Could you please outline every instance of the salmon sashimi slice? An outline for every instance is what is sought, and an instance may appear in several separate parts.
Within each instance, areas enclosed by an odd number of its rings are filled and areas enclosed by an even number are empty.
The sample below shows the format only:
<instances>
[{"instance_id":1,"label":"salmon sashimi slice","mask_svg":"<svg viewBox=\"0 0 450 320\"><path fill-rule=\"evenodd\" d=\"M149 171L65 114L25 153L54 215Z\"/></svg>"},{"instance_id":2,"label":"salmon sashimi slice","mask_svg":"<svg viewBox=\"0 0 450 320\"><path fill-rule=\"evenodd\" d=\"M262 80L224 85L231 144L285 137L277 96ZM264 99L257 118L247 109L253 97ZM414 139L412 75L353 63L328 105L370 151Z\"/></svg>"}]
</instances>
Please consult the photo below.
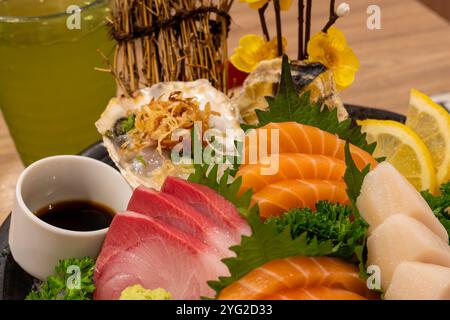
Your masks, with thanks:
<instances>
[{"instance_id":1,"label":"salmon sashimi slice","mask_svg":"<svg viewBox=\"0 0 450 320\"><path fill-rule=\"evenodd\" d=\"M237 173L237 177L242 176L242 184L240 190L240 195L252 187L254 194L268 185L284 180L299 179L306 179L329 180L338 181L342 179L346 169L345 161L334 158L328 156L296 153L287 153L285 154L279 154L278 161L278 171L272 175L266 175L262 174L262 169L265 165L260 163L256 164L251 164L241 167Z\"/></svg>"},{"instance_id":2,"label":"salmon sashimi slice","mask_svg":"<svg viewBox=\"0 0 450 320\"><path fill-rule=\"evenodd\" d=\"M258 204L261 218L266 218L272 216L277 216L287 211L292 208L308 208L315 210L316 203L322 200L325 200L333 203L348 204L349 200L346 191L346 184L342 181L314 180L308 180L294 179L281 181L267 186L252 196L252 204Z\"/></svg>"},{"instance_id":3,"label":"salmon sashimi slice","mask_svg":"<svg viewBox=\"0 0 450 320\"><path fill-rule=\"evenodd\" d=\"M273 260L253 270L235 282L231 284L222 290L219 295L219 299L228 300L253 300L264 299L272 297L276 294L289 290L295 290L300 288L323 287L333 288L346 290L364 297L369 293L364 281L359 278L358 273L358 268L351 264L343 261L337 258L325 257L299 257L301 256L282 259Z\"/></svg>"},{"instance_id":4,"label":"salmon sashimi slice","mask_svg":"<svg viewBox=\"0 0 450 320\"><path fill-rule=\"evenodd\" d=\"M271 123L247 134L245 138L244 148L244 153L245 157L243 161L244 164L255 163L269 155L280 153L294 153L319 154L345 160L345 141L335 135L315 127L301 124L294 122L284 122L280 123ZM350 145L350 151L353 159L360 170L361 170L370 163L372 169L377 165L376 161L369 153L354 145ZM278 152L272 148L277 144L271 140L273 135L272 130L278 130L279 134L278 145ZM261 150L261 148L265 148L266 145L268 150ZM267 137L267 143L263 142Z\"/></svg>"},{"instance_id":5,"label":"salmon sashimi slice","mask_svg":"<svg viewBox=\"0 0 450 320\"><path fill-rule=\"evenodd\" d=\"M281 291L272 295L265 297L264 300L367 300L367 298L353 292L341 289L318 286L320 287L300 288L290 289Z\"/></svg>"}]
</instances>

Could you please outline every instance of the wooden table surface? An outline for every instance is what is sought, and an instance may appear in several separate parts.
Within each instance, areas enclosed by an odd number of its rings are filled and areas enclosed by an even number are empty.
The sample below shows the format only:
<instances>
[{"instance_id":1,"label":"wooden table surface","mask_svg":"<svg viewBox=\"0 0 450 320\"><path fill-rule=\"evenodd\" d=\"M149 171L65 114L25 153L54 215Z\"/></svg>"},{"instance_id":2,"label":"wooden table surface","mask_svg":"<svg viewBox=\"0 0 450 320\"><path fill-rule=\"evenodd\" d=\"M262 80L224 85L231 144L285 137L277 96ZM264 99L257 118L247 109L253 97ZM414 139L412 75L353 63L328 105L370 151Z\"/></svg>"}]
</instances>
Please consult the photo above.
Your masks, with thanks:
<instances>
[{"instance_id":1,"label":"wooden table surface","mask_svg":"<svg viewBox=\"0 0 450 320\"><path fill-rule=\"evenodd\" d=\"M450 91L450 26L448 22L420 3L414 0L345 0L351 7L351 14L337 22L337 26L344 31L349 43L359 58L361 66L354 84L342 94L343 100L348 103L370 106L405 113L408 103L410 87L415 87L429 94L434 94ZM2 117L0 116L0 224L11 211L14 188L17 178L23 167L19 159ZM233 23L229 42L230 54L242 35L250 33L260 34L259 20L256 11L248 9L247 5L236 0L232 11ZM295 58L297 45L297 24L296 9L283 13L284 34L288 41L288 53ZM326 22L328 15L328 0L314 0L313 17L313 32L319 30ZM381 9L382 30L369 30L366 25L367 15L366 10L370 4L377 4ZM273 13L268 12L268 22L270 26L274 25Z\"/></svg>"}]
</instances>

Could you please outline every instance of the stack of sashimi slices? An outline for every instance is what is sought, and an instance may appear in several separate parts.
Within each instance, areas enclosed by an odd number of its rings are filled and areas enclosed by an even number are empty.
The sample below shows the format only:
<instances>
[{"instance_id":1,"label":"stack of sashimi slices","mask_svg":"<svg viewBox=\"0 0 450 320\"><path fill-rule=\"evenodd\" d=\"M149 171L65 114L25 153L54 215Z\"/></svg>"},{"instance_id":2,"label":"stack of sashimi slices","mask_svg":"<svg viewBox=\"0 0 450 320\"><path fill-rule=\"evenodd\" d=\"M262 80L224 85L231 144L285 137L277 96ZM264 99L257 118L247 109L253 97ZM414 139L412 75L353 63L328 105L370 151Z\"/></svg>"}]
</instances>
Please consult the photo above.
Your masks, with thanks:
<instances>
[{"instance_id":1,"label":"stack of sashimi slices","mask_svg":"<svg viewBox=\"0 0 450 320\"><path fill-rule=\"evenodd\" d=\"M252 203L258 205L261 218L267 218L273 216L279 216L290 209L308 207L314 210L317 202L324 200L335 203L345 204L349 202L343 177L346 169L344 148L346 141L335 135L315 127L294 122L284 122L280 123L270 123L253 131L255 139L251 139L251 134L247 134L245 142L246 158L249 162L242 165L237 173L237 177L242 177L241 194L249 189L253 189ZM371 169L375 168L377 164L376 160L367 152L356 146L351 144L350 151L352 157L360 171L369 164ZM265 146L264 139L273 149L272 132L279 134L279 141L274 144L279 148L266 153L261 146ZM264 174L264 169L269 169L266 163L270 163L275 172ZM254 164L251 160L251 155L257 155L258 159ZM262 154L268 154L268 158L262 158Z\"/></svg>"},{"instance_id":2,"label":"stack of sashimi slices","mask_svg":"<svg viewBox=\"0 0 450 320\"><path fill-rule=\"evenodd\" d=\"M381 286L385 293L385 299L450 299L450 251L448 234L425 201L410 183L389 163L384 162L379 165L365 177L357 203L359 210L370 226L367 244L368 254L368 265L379 266Z\"/></svg>"},{"instance_id":3,"label":"stack of sashimi slices","mask_svg":"<svg viewBox=\"0 0 450 320\"><path fill-rule=\"evenodd\" d=\"M170 292L174 299L198 299L202 296L213 296L214 292L208 285L206 281L230 274L227 268L220 260L233 254L228 248L240 242L242 235L249 235L251 231L247 223L240 215L234 205L208 187L172 177L168 177L160 192L143 187L135 189L126 212L118 213L112 222L101 252L96 263L94 278L96 288L95 299L118 299L123 289L139 283L146 288L163 288Z\"/></svg>"}]
</instances>

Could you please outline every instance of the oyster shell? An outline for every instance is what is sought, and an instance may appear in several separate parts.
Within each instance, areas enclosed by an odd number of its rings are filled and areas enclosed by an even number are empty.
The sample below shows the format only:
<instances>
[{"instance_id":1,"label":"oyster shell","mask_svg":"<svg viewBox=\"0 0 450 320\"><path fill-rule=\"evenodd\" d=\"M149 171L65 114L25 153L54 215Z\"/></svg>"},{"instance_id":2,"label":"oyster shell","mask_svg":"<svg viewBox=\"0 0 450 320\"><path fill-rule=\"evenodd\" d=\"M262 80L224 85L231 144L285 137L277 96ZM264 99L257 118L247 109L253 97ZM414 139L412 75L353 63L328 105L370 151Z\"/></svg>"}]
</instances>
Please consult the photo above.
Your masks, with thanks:
<instances>
[{"instance_id":1,"label":"oyster shell","mask_svg":"<svg viewBox=\"0 0 450 320\"><path fill-rule=\"evenodd\" d=\"M248 124L257 124L257 117L254 109L266 110L268 107L265 97L275 95L279 84L281 73L281 58L278 58L270 60L262 61L252 73L250 73L244 83L240 93L233 100L239 108L242 119ZM341 121L347 118L348 114L339 96L334 83L332 72L319 63L309 63L301 61L291 61L291 71L294 83L299 94L310 90L312 101L323 100L323 105L327 105L330 108L338 108L338 117Z\"/></svg>"},{"instance_id":2,"label":"oyster shell","mask_svg":"<svg viewBox=\"0 0 450 320\"><path fill-rule=\"evenodd\" d=\"M198 101L200 110L204 110L205 106L209 103L210 108L214 113L209 114L208 127L225 133L226 129L235 128L240 128L239 121L239 111L227 96L213 87L208 80L202 79L197 81L187 82L168 82L156 84L149 88L140 89L130 98L124 96L112 98L100 118L95 124L103 138L104 144L111 158L129 183L134 188L140 185L159 189L167 176L171 175L186 178L192 171L192 165L176 164L172 162L169 150L161 154L157 152L156 145L151 145L139 151L139 157L145 157L145 165L142 165L136 155L123 154L119 152L120 146L116 139L126 139L126 137L120 137L113 139L110 134L115 128L117 121L126 117L130 114L148 104L154 99L167 100L171 93L178 91L182 92L184 98L194 98Z\"/></svg>"}]
</instances>

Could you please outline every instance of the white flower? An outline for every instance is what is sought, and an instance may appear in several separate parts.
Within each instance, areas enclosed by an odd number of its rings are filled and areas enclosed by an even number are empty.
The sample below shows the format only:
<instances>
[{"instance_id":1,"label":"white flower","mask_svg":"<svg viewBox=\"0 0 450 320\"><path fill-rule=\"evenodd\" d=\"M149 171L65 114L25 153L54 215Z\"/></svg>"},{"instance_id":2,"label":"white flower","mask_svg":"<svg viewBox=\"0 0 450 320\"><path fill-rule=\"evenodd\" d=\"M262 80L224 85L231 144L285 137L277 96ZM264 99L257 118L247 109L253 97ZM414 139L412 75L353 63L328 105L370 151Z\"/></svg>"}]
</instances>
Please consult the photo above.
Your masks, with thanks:
<instances>
[{"instance_id":1,"label":"white flower","mask_svg":"<svg viewBox=\"0 0 450 320\"><path fill-rule=\"evenodd\" d=\"M350 5L344 2L337 7L336 14L339 17L343 17L349 13L350 11Z\"/></svg>"}]
</instances>

